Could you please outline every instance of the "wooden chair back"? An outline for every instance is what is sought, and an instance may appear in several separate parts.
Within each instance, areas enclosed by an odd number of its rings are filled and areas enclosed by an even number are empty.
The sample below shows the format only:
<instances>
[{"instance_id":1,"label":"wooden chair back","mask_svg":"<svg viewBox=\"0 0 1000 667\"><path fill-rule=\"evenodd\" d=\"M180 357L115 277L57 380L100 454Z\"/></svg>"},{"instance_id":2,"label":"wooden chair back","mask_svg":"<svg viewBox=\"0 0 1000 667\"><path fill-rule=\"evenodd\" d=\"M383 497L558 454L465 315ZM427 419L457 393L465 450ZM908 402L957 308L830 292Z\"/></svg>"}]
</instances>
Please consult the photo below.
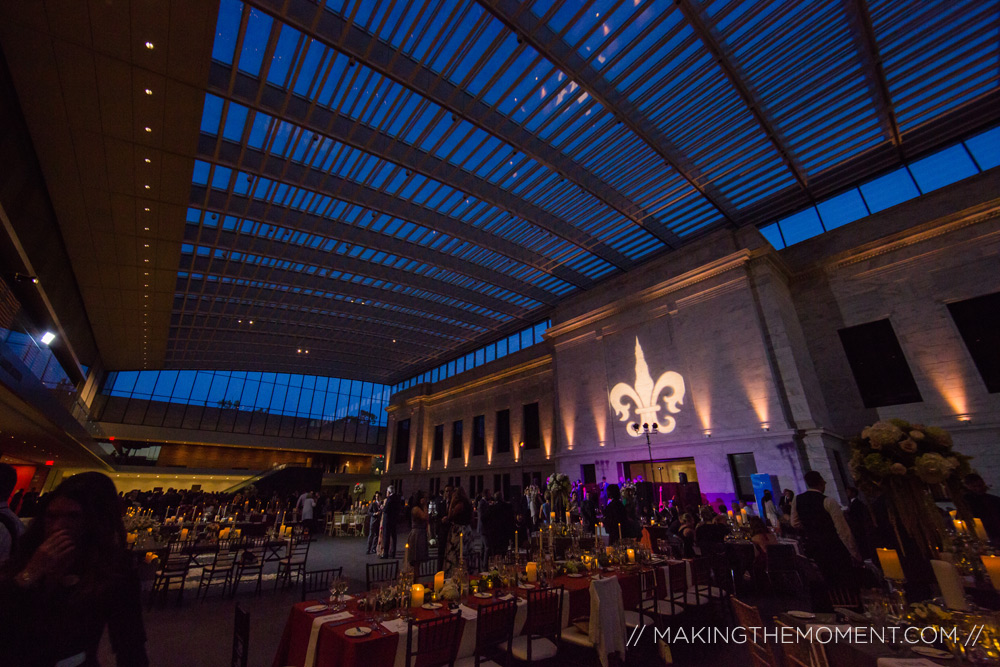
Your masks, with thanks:
<instances>
[{"instance_id":1,"label":"wooden chair back","mask_svg":"<svg viewBox=\"0 0 1000 667\"><path fill-rule=\"evenodd\" d=\"M529 590L527 598L528 602L527 613L523 634L528 635L530 639L534 637L551 638L556 644L561 636L563 596L564 586L553 587L553 588L534 590Z\"/></svg>"},{"instance_id":2,"label":"wooden chair back","mask_svg":"<svg viewBox=\"0 0 1000 667\"><path fill-rule=\"evenodd\" d=\"M376 583L394 582L398 576L399 564L398 560L385 561L387 562L370 563L366 565L366 590L371 590Z\"/></svg>"},{"instance_id":3,"label":"wooden chair back","mask_svg":"<svg viewBox=\"0 0 1000 667\"><path fill-rule=\"evenodd\" d=\"M420 621L411 620L408 627L407 638L406 661L407 667L441 667L454 663L461 637L462 619L460 614L450 614L442 617L436 617Z\"/></svg>"},{"instance_id":4,"label":"wooden chair back","mask_svg":"<svg viewBox=\"0 0 1000 667\"><path fill-rule=\"evenodd\" d=\"M250 618L249 613L237 605L235 609L235 617L232 646L231 661L231 667L247 667L248 663L249 650Z\"/></svg>"},{"instance_id":5,"label":"wooden chair back","mask_svg":"<svg viewBox=\"0 0 1000 667\"><path fill-rule=\"evenodd\" d=\"M506 657L505 664L509 666L516 612L516 600L508 600L480 606L477 613L476 642L475 654L476 658L476 667L478 667L482 658L486 657L498 647L502 642L506 642L504 649Z\"/></svg>"},{"instance_id":6,"label":"wooden chair back","mask_svg":"<svg viewBox=\"0 0 1000 667\"><path fill-rule=\"evenodd\" d=\"M331 582L334 579L342 576L343 571L343 567L338 567L304 572L302 591L302 602L310 597L310 594L321 593L328 595Z\"/></svg>"}]
</instances>

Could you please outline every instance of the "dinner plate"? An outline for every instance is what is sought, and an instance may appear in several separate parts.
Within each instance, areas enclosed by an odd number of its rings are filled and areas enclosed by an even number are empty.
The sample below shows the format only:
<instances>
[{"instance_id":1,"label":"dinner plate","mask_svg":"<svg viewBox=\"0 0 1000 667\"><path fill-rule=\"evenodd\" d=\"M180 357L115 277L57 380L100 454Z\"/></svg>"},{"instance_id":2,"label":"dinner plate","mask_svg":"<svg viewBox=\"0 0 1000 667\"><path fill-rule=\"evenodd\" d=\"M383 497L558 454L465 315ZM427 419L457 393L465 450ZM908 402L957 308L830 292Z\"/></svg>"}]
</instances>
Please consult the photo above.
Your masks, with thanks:
<instances>
[{"instance_id":1,"label":"dinner plate","mask_svg":"<svg viewBox=\"0 0 1000 667\"><path fill-rule=\"evenodd\" d=\"M489 593L482 592L478 592L474 594L474 597L483 599L490 598L493 596Z\"/></svg>"},{"instance_id":2,"label":"dinner plate","mask_svg":"<svg viewBox=\"0 0 1000 667\"><path fill-rule=\"evenodd\" d=\"M436 610L441 608L443 604L437 603L426 603L422 605L422 609L432 610Z\"/></svg>"},{"instance_id":3,"label":"dinner plate","mask_svg":"<svg viewBox=\"0 0 1000 667\"><path fill-rule=\"evenodd\" d=\"M573 578L580 578L584 577L584 575L579 573L571 573L566 576Z\"/></svg>"},{"instance_id":4,"label":"dinner plate","mask_svg":"<svg viewBox=\"0 0 1000 667\"><path fill-rule=\"evenodd\" d=\"M529 583L523 583L525 584L520 584L518 588L526 590L534 589L536 585Z\"/></svg>"},{"instance_id":5,"label":"dinner plate","mask_svg":"<svg viewBox=\"0 0 1000 667\"><path fill-rule=\"evenodd\" d=\"M304 611L310 613L315 613L328 610L330 608L326 605L314 605L305 608Z\"/></svg>"},{"instance_id":6,"label":"dinner plate","mask_svg":"<svg viewBox=\"0 0 1000 667\"><path fill-rule=\"evenodd\" d=\"M792 617L800 619L812 619L816 618L816 614L809 612L792 610L794 611L788 611L787 614Z\"/></svg>"},{"instance_id":7,"label":"dinner plate","mask_svg":"<svg viewBox=\"0 0 1000 667\"><path fill-rule=\"evenodd\" d=\"M347 637L357 638L366 636L372 632L371 627L359 626L348 628L348 630L344 633Z\"/></svg>"},{"instance_id":8,"label":"dinner plate","mask_svg":"<svg viewBox=\"0 0 1000 667\"><path fill-rule=\"evenodd\" d=\"M949 659L954 658L952 654L948 652L930 647L917 645L909 648L915 653L929 658L940 659Z\"/></svg>"}]
</instances>

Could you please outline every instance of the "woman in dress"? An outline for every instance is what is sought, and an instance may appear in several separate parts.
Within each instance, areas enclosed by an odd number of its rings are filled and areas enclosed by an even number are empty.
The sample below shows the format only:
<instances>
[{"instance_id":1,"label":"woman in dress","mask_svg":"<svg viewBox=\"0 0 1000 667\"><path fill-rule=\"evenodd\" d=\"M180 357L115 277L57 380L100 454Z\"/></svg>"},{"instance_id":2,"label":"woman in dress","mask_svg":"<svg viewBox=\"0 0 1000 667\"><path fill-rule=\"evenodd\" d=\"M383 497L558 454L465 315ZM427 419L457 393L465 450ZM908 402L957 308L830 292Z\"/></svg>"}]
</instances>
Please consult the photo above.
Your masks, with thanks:
<instances>
[{"instance_id":1,"label":"woman in dress","mask_svg":"<svg viewBox=\"0 0 1000 667\"><path fill-rule=\"evenodd\" d=\"M19 540L17 551L0 571L0 661L3 665L98 665L97 651L106 627L117 665L147 666L139 580L127 551L121 504L112 480L99 472L85 472L66 479L55 491L45 496L39 515Z\"/></svg>"},{"instance_id":2,"label":"woman in dress","mask_svg":"<svg viewBox=\"0 0 1000 667\"><path fill-rule=\"evenodd\" d=\"M456 487L453 492L448 515L448 521L450 528L445 553L444 573L446 577L451 577L458 568L462 557L468 552L471 545L472 532L471 528L472 514L471 502L462 487Z\"/></svg>"},{"instance_id":3,"label":"woman in dress","mask_svg":"<svg viewBox=\"0 0 1000 667\"><path fill-rule=\"evenodd\" d=\"M694 550L696 529L696 521L693 515L689 513L686 513L681 516L681 526L679 531L679 535L683 544L683 558L694 558L696 555Z\"/></svg>"},{"instance_id":4,"label":"woman in dress","mask_svg":"<svg viewBox=\"0 0 1000 667\"><path fill-rule=\"evenodd\" d=\"M428 505L428 499L422 490L418 490L415 495L412 508L410 513L411 519L411 529L406 540L409 547L409 565L415 571L419 564L428 558L428 527L429 521L427 509Z\"/></svg>"},{"instance_id":5,"label":"woman in dress","mask_svg":"<svg viewBox=\"0 0 1000 667\"><path fill-rule=\"evenodd\" d=\"M366 555L376 553L375 548L380 545L380 540L381 510L380 493L376 491L367 509L368 522L368 538Z\"/></svg>"}]
</instances>

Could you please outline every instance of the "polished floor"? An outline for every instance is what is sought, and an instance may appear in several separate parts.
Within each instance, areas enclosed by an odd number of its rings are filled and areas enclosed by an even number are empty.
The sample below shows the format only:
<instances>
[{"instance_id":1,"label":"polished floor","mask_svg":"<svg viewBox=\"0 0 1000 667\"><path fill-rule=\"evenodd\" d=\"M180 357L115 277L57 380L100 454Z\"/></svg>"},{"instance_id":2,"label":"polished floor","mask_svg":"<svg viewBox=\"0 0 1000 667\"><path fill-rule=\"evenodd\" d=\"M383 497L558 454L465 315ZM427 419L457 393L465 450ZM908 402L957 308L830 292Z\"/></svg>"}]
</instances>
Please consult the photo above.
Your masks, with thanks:
<instances>
[{"instance_id":1,"label":"polished floor","mask_svg":"<svg viewBox=\"0 0 1000 667\"><path fill-rule=\"evenodd\" d=\"M229 664L235 604L239 604L251 613L250 665L254 667L270 667L291 605L299 600L300 590L296 587L283 590L274 588L274 564L266 570L263 594L254 597L252 584L244 584L234 599L221 597L221 586L217 586L204 601L195 599L196 581L186 590L182 604L177 606L172 596L169 604L144 611L148 653L152 667L222 667ZM365 584L365 564L378 561L377 557L365 555L364 538L339 537L333 538L322 536L311 548L308 560L309 570L342 566L351 583L350 592L362 590ZM737 667L750 664L745 646L713 644L673 646L675 665L722 665ZM783 609L806 608L806 602L790 597L753 597L750 601L760 605L765 618ZM581 653L570 652L557 658L549 664L581 666ZM114 666L115 662L106 635L101 647L101 664ZM655 664L653 656L636 661L644 666Z\"/></svg>"}]
</instances>

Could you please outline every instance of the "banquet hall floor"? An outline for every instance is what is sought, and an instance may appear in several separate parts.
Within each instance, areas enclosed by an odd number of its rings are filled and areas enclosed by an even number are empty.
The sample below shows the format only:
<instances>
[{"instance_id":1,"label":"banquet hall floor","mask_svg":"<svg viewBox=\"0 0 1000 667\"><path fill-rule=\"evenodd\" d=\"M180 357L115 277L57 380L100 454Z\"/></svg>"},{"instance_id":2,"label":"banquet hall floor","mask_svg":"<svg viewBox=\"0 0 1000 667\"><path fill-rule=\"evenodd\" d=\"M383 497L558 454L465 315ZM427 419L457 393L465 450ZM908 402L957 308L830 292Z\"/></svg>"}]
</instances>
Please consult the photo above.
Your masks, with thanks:
<instances>
[{"instance_id":1,"label":"banquet hall floor","mask_svg":"<svg viewBox=\"0 0 1000 667\"><path fill-rule=\"evenodd\" d=\"M240 604L250 613L251 625L249 666L254 667L271 667L291 605L300 600L300 589L296 587L274 590L273 564L266 570L262 594L255 598L252 583L243 584L235 598L221 598L221 586L215 586L206 601L195 600L197 578L186 588L182 605L177 607L172 596L169 605L148 609L148 599L144 597L144 616L150 664L154 667L223 667L229 664L230 658L235 604ZM342 566L351 583L350 593L363 590L365 585L365 564L380 560L375 556L365 555L365 538L321 536L310 549L308 563L309 570ZM723 665L737 667L751 664L745 646L715 644L710 646L673 646L674 665ZM808 601L789 597L747 597L751 603L760 605L763 617L768 620L779 611L790 609L808 609ZM115 661L105 633L100 650L101 665L114 665ZM550 665L580 665L579 654L574 653L562 660L560 655ZM652 664L644 660L643 665Z\"/></svg>"}]
</instances>

